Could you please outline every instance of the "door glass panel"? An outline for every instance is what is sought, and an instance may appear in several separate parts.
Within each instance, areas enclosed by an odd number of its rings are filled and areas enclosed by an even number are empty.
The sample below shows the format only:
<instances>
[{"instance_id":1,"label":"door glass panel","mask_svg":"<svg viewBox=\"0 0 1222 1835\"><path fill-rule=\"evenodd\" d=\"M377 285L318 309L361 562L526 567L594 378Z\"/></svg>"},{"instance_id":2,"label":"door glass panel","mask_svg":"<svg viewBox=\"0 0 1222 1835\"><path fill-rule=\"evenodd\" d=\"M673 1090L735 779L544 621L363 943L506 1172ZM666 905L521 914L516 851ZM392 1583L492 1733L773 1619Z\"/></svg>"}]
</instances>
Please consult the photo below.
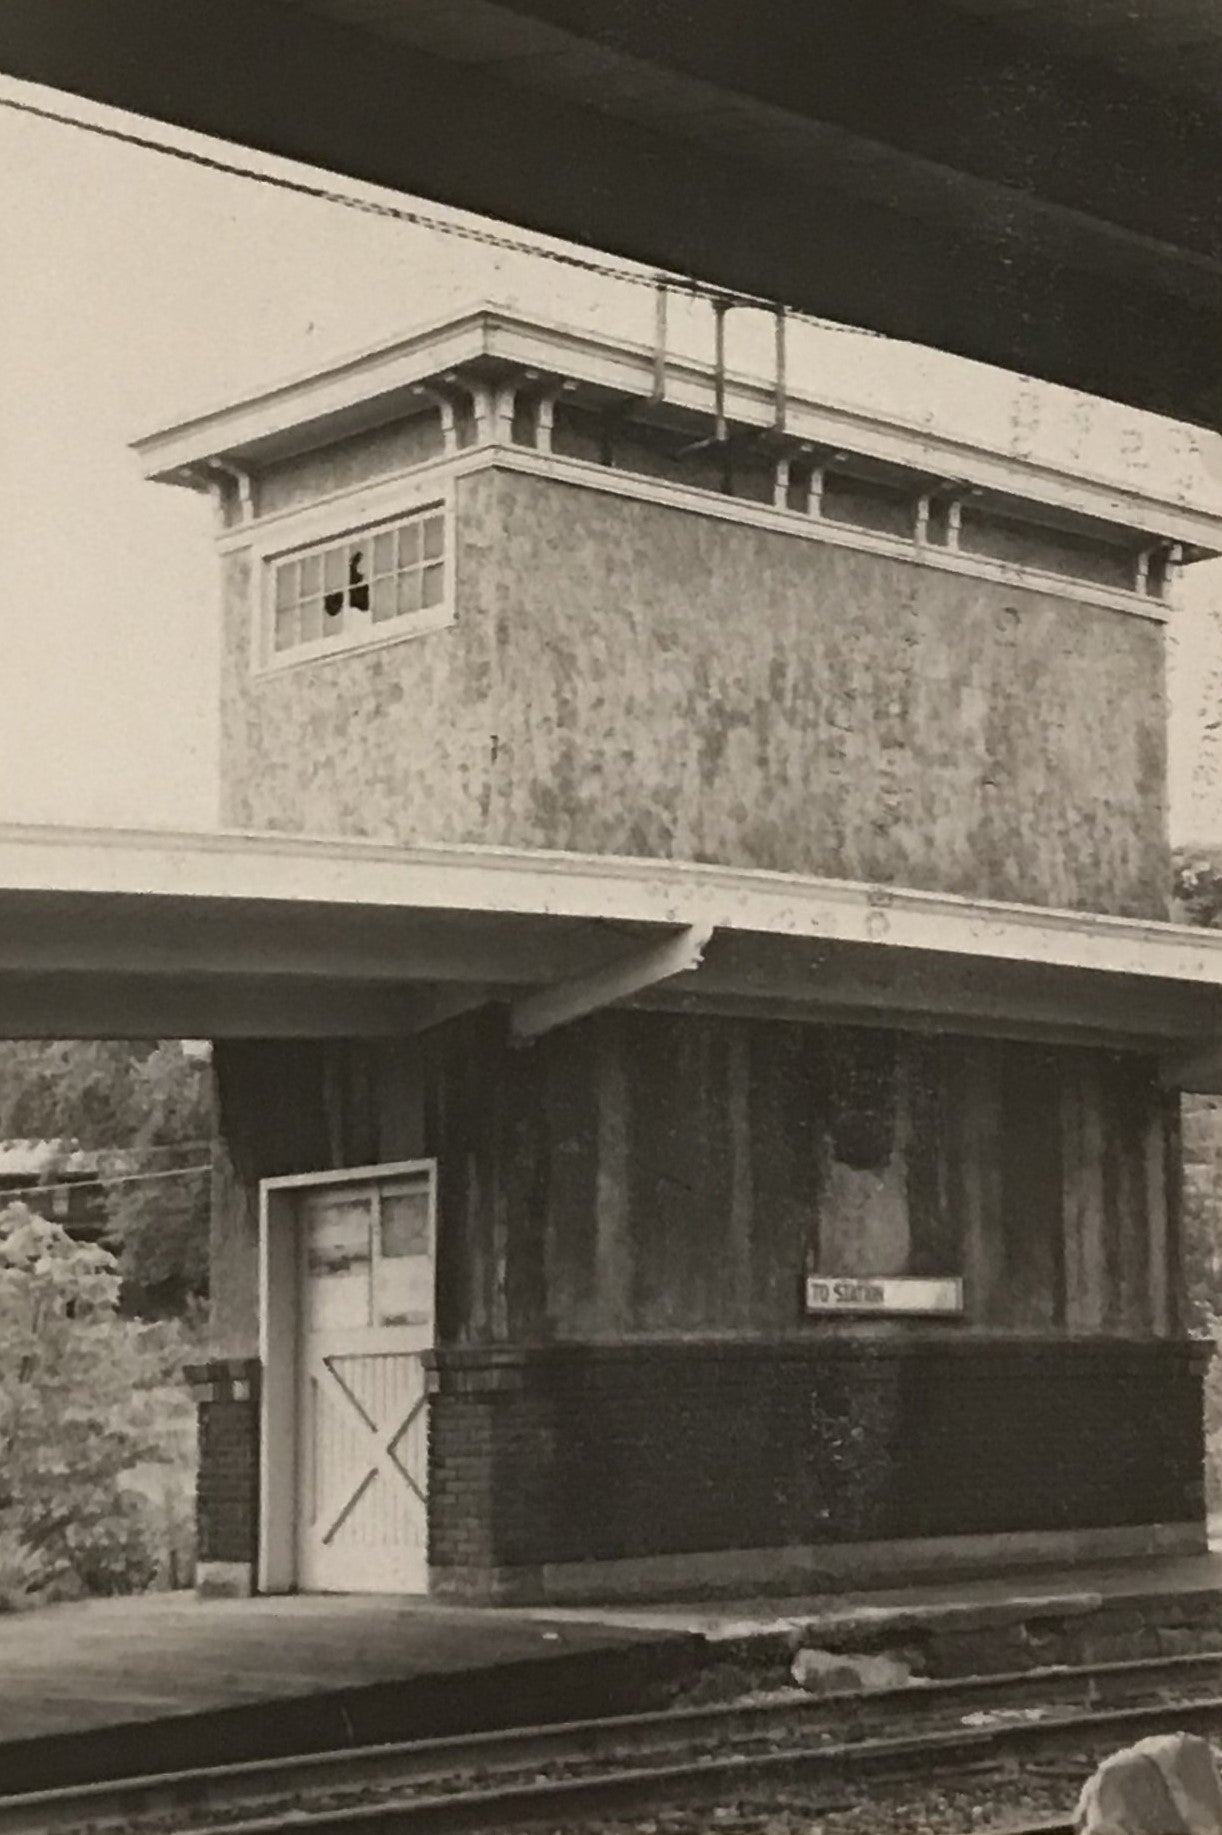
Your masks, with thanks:
<instances>
[{"instance_id":1,"label":"door glass panel","mask_svg":"<svg viewBox=\"0 0 1222 1835\"><path fill-rule=\"evenodd\" d=\"M381 1237L375 1306L377 1323L386 1325L429 1320L433 1310L433 1273L430 1246L430 1205L428 1184L384 1190L381 1202Z\"/></svg>"},{"instance_id":2,"label":"door glass panel","mask_svg":"<svg viewBox=\"0 0 1222 1835\"><path fill-rule=\"evenodd\" d=\"M308 1325L312 1327L362 1327L370 1324L371 1201L368 1195L335 1193L313 1197L306 1206L307 1282Z\"/></svg>"}]
</instances>

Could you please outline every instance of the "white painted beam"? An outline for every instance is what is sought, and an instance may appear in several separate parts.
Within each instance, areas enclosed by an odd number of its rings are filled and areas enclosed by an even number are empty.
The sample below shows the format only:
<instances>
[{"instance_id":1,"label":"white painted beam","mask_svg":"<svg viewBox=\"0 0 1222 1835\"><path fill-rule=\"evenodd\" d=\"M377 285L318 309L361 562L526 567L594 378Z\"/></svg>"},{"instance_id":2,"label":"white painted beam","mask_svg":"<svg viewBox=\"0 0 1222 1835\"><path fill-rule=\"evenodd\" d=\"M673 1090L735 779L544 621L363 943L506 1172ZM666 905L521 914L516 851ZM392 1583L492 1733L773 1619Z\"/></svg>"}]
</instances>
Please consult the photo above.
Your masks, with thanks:
<instances>
[{"instance_id":1,"label":"white painted beam","mask_svg":"<svg viewBox=\"0 0 1222 1835\"><path fill-rule=\"evenodd\" d=\"M149 964L187 974L224 970L219 951L242 926L251 942L230 961L237 976L271 974L278 939L294 937L286 966L343 980L391 975L395 939L344 922L354 908L404 915L400 963L404 979L531 980L522 961L524 942L538 946L542 980L564 951L569 960L554 975L581 974L590 957L614 948L623 925L651 943L683 926L703 926L741 936L788 938L827 949L863 945L886 955L915 951L985 963L1033 963L1105 976L1173 982L1222 993L1222 933L1156 921L1003 903L921 890L683 862L483 847L392 847L373 842L227 833L193 834L27 827L0 829L0 965L18 974L41 967L100 974L130 963L130 941L114 942L129 914ZM580 940L562 933L577 919L588 933ZM324 953L317 937L329 922L333 939ZM438 922L450 930L442 962ZM300 914L301 929L289 927L285 908ZM59 946L71 935L71 961ZM500 946L507 972L496 972Z\"/></svg>"},{"instance_id":2,"label":"white painted beam","mask_svg":"<svg viewBox=\"0 0 1222 1835\"><path fill-rule=\"evenodd\" d=\"M524 1042L697 968L713 932L710 925L690 925L659 943L652 944L588 974L574 976L519 1000L511 1008L511 1034L515 1042Z\"/></svg>"}]
</instances>

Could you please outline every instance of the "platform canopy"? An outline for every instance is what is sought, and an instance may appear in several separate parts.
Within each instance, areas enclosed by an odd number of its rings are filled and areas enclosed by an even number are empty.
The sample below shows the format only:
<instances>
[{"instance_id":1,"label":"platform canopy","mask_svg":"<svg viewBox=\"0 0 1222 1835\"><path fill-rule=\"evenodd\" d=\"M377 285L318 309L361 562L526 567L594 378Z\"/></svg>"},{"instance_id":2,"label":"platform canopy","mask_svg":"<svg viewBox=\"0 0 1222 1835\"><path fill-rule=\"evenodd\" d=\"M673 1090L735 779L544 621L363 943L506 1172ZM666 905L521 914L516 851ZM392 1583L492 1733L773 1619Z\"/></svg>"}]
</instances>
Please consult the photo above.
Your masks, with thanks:
<instances>
[{"instance_id":1,"label":"platform canopy","mask_svg":"<svg viewBox=\"0 0 1222 1835\"><path fill-rule=\"evenodd\" d=\"M1222 9L1212 0L725 0L675 6L648 0L210 0L207 6L170 6L159 0L6 0L0 11L0 71L328 169L829 315L1209 425L1222 409Z\"/></svg>"},{"instance_id":2,"label":"platform canopy","mask_svg":"<svg viewBox=\"0 0 1222 1835\"><path fill-rule=\"evenodd\" d=\"M1159 1054L1169 1080L1209 1089L1217 1078L1212 1049L1222 1037L1222 933L861 884L681 863L478 848L392 848L373 843L261 835L29 828L0 828L0 1036L404 1036L494 999L506 1003L521 1043L616 1002L804 1021L837 1020L1109 1045Z\"/></svg>"}]
</instances>

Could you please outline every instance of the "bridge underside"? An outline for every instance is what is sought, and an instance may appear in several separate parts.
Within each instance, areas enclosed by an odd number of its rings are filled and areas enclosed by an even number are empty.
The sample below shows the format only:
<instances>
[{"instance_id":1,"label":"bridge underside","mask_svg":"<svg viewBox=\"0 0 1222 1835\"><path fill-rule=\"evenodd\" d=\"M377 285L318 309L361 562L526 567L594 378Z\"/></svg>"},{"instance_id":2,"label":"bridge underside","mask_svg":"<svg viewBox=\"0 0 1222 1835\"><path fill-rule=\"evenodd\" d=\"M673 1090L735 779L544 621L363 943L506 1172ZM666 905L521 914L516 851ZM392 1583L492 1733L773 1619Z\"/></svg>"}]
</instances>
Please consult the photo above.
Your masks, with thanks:
<instances>
[{"instance_id":1,"label":"bridge underside","mask_svg":"<svg viewBox=\"0 0 1222 1835\"><path fill-rule=\"evenodd\" d=\"M1213 424L1222 406L1217 354L1222 342L1222 18L1201 0L953 0L853 0L707 0L697 8L596 0L215 0L206 8L166 8L157 0L10 0L0 12L0 70L199 131L577 241L1190 420Z\"/></svg>"}]
</instances>

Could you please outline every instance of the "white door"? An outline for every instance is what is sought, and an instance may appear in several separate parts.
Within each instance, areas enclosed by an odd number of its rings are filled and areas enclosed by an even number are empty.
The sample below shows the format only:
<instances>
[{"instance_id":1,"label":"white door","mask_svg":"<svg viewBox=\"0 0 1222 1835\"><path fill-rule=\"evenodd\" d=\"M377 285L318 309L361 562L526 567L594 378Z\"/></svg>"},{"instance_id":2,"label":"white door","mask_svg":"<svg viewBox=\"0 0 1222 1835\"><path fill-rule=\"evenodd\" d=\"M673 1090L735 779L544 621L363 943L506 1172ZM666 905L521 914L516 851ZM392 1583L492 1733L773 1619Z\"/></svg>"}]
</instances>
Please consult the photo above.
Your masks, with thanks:
<instances>
[{"instance_id":1,"label":"white door","mask_svg":"<svg viewBox=\"0 0 1222 1835\"><path fill-rule=\"evenodd\" d=\"M427 1589L427 1408L423 1354L433 1343L434 1285L434 1185L431 1165L406 1174L305 1188L298 1199L300 1323L297 1579L303 1591L417 1593Z\"/></svg>"}]
</instances>

